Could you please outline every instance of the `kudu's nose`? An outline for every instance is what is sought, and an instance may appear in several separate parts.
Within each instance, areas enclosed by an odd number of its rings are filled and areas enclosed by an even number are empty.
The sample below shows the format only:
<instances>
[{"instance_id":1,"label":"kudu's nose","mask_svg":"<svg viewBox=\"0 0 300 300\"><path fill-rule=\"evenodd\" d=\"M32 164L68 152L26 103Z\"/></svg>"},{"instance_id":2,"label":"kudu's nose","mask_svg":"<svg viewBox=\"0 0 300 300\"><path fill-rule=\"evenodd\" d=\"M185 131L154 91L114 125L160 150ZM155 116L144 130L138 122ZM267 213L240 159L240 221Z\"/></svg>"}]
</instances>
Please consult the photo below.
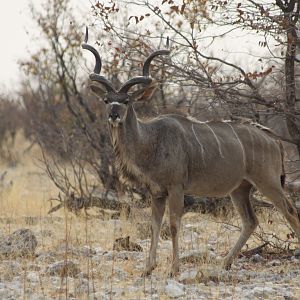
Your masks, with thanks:
<instances>
[{"instance_id":1,"label":"kudu's nose","mask_svg":"<svg viewBox=\"0 0 300 300\"><path fill-rule=\"evenodd\" d=\"M113 121L114 121L119 118L120 118L119 114L115 112L111 112L113 113L110 113L109 118L110 119Z\"/></svg>"}]
</instances>

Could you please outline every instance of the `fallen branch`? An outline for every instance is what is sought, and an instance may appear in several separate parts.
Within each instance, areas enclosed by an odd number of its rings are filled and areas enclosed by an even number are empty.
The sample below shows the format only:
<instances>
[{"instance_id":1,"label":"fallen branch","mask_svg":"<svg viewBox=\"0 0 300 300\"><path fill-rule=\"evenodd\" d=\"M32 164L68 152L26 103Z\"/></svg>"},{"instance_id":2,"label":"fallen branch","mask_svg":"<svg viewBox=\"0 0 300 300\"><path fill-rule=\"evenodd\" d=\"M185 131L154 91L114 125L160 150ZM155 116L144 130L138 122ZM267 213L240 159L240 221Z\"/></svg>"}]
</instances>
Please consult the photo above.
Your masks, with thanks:
<instances>
[{"instance_id":1,"label":"fallen branch","mask_svg":"<svg viewBox=\"0 0 300 300\"><path fill-rule=\"evenodd\" d=\"M120 211L125 209L130 211L130 207L129 203L119 201L118 197L110 193L104 193L99 196L95 197L94 196L88 197L76 197L74 193L71 193L70 196L67 196L62 200L60 193L57 199L51 199L51 201L55 200L60 202L59 204L49 210L48 215L64 207L70 211L78 214L81 209L86 210L93 207L97 207L103 209Z\"/></svg>"},{"instance_id":2,"label":"fallen branch","mask_svg":"<svg viewBox=\"0 0 300 300\"><path fill-rule=\"evenodd\" d=\"M256 254L261 254L263 249L270 244L268 241L263 244L255 248L248 250L242 252L241 255L242 256L250 257Z\"/></svg>"},{"instance_id":3,"label":"fallen branch","mask_svg":"<svg viewBox=\"0 0 300 300\"><path fill-rule=\"evenodd\" d=\"M119 211L125 210L129 212L131 208L142 209L152 206L149 198L144 195L143 194L139 200L129 195L130 201L125 202L120 200L116 192L112 191L105 193L101 193L96 196L77 196L72 192L69 196L65 196L63 200L60 194L57 199L51 199L51 201L55 200L59 202L59 204L51 208L48 212L50 214L64 207L78 215L80 210L84 209L85 210L94 207L109 210ZM185 195L184 198L184 213L191 212L205 214L211 214L215 216L225 215L229 212L234 210L230 197L218 198L196 197ZM255 208L259 208L263 207L272 209L273 205L264 201L253 198L252 201Z\"/></svg>"}]
</instances>

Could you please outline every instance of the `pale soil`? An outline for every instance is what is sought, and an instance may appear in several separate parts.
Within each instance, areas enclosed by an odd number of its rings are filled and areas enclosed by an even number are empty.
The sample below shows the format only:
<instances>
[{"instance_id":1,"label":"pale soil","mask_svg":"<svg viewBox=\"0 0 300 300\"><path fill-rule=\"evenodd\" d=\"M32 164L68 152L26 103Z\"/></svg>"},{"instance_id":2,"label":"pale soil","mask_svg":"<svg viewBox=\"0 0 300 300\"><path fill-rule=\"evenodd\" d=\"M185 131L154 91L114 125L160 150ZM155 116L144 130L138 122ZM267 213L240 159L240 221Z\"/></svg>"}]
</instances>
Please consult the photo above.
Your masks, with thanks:
<instances>
[{"instance_id":1,"label":"pale soil","mask_svg":"<svg viewBox=\"0 0 300 300\"><path fill-rule=\"evenodd\" d=\"M28 144L19 136L17 141L19 150L14 152L21 160L15 167L8 166L6 162L2 162L0 172L8 171L0 190L0 237L8 234L19 228L30 228L35 234L39 244L34 258L17 258L1 257L0 262L0 299L168 299L177 292L178 299L300 299L300 261L294 257L264 253L260 256L238 259L230 272L218 271L219 260L228 250L237 238L239 232L210 217L196 214L189 214L184 217L180 240L181 256L189 254L193 250L197 250L198 260L192 261L188 257L181 265L181 273L171 281L169 277L172 243L168 240L160 240L158 252L158 266L151 277L145 279L140 277L143 270L149 246L149 240L139 235L136 226L137 222L149 222L149 212L135 212L131 219L112 220L92 217L87 217L83 214L79 216L61 211L49 216L47 212L49 208L48 198L56 196L58 192L39 166L40 152L36 146L28 153L23 156L23 151ZM70 260L77 264L80 270L77 275L66 277L55 276L47 274L47 267L56 261ZM267 215L260 216L261 226L268 232L280 232L280 236L285 239L289 231L277 213L271 212ZM115 238L128 236L143 247L143 252L112 251ZM249 249L262 243L253 237L248 243ZM231 218L230 222L239 225L238 218ZM91 214L97 215L99 211L92 211Z\"/></svg>"}]
</instances>

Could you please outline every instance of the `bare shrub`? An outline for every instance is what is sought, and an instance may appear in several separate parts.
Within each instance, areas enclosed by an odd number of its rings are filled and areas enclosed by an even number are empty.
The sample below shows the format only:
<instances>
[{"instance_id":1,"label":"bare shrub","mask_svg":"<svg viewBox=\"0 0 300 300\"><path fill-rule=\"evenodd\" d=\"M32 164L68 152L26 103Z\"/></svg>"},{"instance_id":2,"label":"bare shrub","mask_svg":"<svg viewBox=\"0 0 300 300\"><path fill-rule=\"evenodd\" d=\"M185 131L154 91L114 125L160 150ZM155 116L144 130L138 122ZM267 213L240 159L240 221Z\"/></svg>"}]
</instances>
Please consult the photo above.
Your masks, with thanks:
<instances>
[{"instance_id":1,"label":"bare shrub","mask_svg":"<svg viewBox=\"0 0 300 300\"><path fill-rule=\"evenodd\" d=\"M0 154L2 159L11 165L15 165L17 163L18 159L12 151L13 146L14 147L16 135L19 130L23 128L24 122L24 117L23 110L19 102L15 100L8 96L0 95L0 121L1 119L0 126Z\"/></svg>"}]
</instances>

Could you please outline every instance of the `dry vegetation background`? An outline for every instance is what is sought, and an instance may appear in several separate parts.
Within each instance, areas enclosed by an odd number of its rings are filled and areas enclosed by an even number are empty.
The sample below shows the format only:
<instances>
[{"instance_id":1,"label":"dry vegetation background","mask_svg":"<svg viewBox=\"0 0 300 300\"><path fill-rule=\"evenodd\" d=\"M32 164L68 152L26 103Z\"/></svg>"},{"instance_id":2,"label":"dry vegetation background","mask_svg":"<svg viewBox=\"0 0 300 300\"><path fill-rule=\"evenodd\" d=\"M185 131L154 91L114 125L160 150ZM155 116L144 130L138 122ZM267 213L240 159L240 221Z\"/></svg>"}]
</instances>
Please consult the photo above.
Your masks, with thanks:
<instances>
[{"instance_id":1,"label":"dry vegetation background","mask_svg":"<svg viewBox=\"0 0 300 300\"><path fill-rule=\"evenodd\" d=\"M283 218L255 191L251 197L259 216L260 225L229 272L220 270L220 260L237 239L240 229L240 221L228 199L187 198L180 239L181 273L173 280L168 276L171 266L171 246L167 222L164 224L158 250L158 266L151 277L141 278L150 244L150 219L149 196L146 188L138 186L130 187L121 185L114 167L114 158L107 132L104 106L89 93L87 78L91 68L82 55L83 26L68 0L50 0L37 7L31 5L31 13L41 34L32 41L43 40L42 46L34 48L20 66L25 75L20 88L15 95L1 95L0 102L0 299L231 299L300 299L300 253L296 251L295 237ZM157 61L152 70L153 76L160 81L160 89L150 102L135 105L139 116L149 118L165 112L188 113L200 119L246 117L271 127L279 134L293 141L286 145L289 195L297 204L298 169L300 144L298 70L298 29L299 1L269 1L264 4L254 1L189 1L167 1L147 2L135 0L134 4L142 9L130 10L120 1L92 1L91 8L93 19L89 20L92 36L103 55L103 73L117 86L140 71L142 60L155 48L164 48L166 35L171 37L172 59ZM252 47L269 48L268 56L256 57L250 68L231 62L229 58L220 58L207 50L207 38L215 28L227 31L233 25L262 38ZM209 44L213 48L217 33Z\"/></svg>"},{"instance_id":2,"label":"dry vegetation background","mask_svg":"<svg viewBox=\"0 0 300 300\"><path fill-rule=\"evenodd\" d=\"M21 131L16 134L15 146L10 149L11 162L1 160L1 171L5 173L1 182L1 200L0 233L2 237L0 244L1 257L0 268L0 298L5 299L166 299L173 298L192 299L296 299L300 297L299 280L299 260L289 251L283 248L287 246L287 236L290 232L281 216L274 211L266 208L259 209L260 228L256 231L256 235L249 240L243 256L237 259L231 271L221 271L219 266L220 260L238 237L240 223L235 213L214 216L210 214L188 213L184 217L180 239L181 251L181 274L175 279L170 279L168 275L171 265L171 241L165 226L159 243L158 266L150 278L140 278L150 244L149 232L150 209L133 209L127 218L124 213L116 219L112 219L112 211L93 208L88 210L88 215L83 212L76 215L64 208L50 215L47 213L50 207L49 198L57 196L58 190L43 169L41 149L36 145L32 146L24 137ZM37 247L31 255L5 254L2 242L11 234L22 228L31 230L37 240ZM255 248L264 244L264 239L274 243L275 247L266 247L248 253L247 250ZM130 243L117 244L115 239L130 236ZM275 231L277 237L271 237Z\"/></svg>"}]
</instances>

